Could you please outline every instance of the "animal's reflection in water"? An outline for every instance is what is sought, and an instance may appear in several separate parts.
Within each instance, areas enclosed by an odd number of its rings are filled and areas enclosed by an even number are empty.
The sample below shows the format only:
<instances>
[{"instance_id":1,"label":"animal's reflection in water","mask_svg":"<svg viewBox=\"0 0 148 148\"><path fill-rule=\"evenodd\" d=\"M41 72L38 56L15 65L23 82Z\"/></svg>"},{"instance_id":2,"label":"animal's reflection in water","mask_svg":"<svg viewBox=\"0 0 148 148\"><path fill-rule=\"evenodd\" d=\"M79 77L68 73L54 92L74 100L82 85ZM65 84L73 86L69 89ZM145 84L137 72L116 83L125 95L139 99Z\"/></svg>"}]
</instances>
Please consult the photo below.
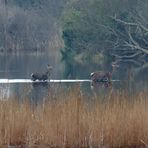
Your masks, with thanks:
<instances>
[{"instance_id":1,"label":"animal's reflection in water","mask_svg":"<svg viewBox=\"0 0 148 148\"><path fill-rule=\"evenodd\" d=\"M35 81L32 84L32 97L31 95L32 101L34 104L43 103L45 99L49 96L50 88L50 86L48 82L46 81L51 79L50 78L51 70L54 68L49 64L48 64L45 71L41 72L32 73L31 76L32 81ZM37 82L36 80L40 81L42 82Z\"/></svg>"},{"instance_id":2,"label":"animal's reflection in water","mask_svg":"<svg viewBox=\"0 0 148 148\"><path fill-rule=\"evenodd\" d=\"M36 82L38 83L34 83L32 84L31 99L31 103L33 103L35 105L44 103L45 99L47 99L49 95L50 91L51 92L50 88L50 84L47 82Z\"/></svg>"},{"instance_id":3,"label":"animal's reflection in water","mask_svg":"<svg viewBox=\"0 0 148 148\"><path fill-rule=\"evenodd\" d=\"M51 101L56 101L60 99L61 99L61 95L63 94L64 96L65 92L65 88L67 90L71 90L67 88L71 88L72 87L67 87L63 84L59 83L58 84L53 83L49 82L51 83L44 81L46 82L36 82L32 84L31 92L31 96L30 98L32 99L30 99L32 103L32 104L36 105L41 104L39 105L44 105L46 103L53 102Z\"/></svg>"},{"instance_id":4,"label":"animal's reflection in water","mask_svg":"<svg viewBox=\"0 0 148 148\"><path fill-rule=\"evenodd\" d=\"M110 95L114 92L114 88L111 86L112 87L107 87L103 85L105 84L98 84L97 86L96 84L94 88L94 86L92 87L91 87L93 99L99 99L100 101L104 101L108 100Z\"/></svg>"},{"instance_id":5,"label":"animal's reflection in water","mask_svg":"<svg viewBox=\"0 0 148 148\"><path fill-rule=\"evenodd\" d=\"M104 72L106 71L97 71L93 72L90 74L91 84L91 88L96 99L96 97L102 95L105 96L101 98L103 98L107 96L108 94L112 93L113 89L112 84L112 78L113 74L115 71L117 67L119 67L116 62L113 62L111 66L112 68L112 70L110 71Z\"/></svg>"}]
</instances>

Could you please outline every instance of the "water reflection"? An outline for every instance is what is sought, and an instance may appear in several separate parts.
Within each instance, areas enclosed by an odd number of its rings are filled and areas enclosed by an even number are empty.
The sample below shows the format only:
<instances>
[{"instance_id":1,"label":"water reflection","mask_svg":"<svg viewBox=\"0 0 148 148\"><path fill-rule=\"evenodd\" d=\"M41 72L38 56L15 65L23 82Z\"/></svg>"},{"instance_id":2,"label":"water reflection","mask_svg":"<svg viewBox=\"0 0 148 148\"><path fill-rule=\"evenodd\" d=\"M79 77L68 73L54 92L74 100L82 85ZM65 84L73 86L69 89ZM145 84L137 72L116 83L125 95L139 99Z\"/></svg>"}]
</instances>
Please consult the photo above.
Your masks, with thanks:
<instances>
[{"instance_id":1,"label":"water reflection","mask_svg":"<svg viewBox=\"0 0 148 148\"><path fill-rule=\"evenodd\" d=\"M17 98L15 99L19 98L20 101L25 99L29 99L29 101L35 104L41 103L42 101L42 99L47 98L50 91L50 85L47 83L37 83L29 84L25 83L27 84L21 83L23 84L19 83L20 84L16 83L18 84L1 84L0 87L1 88L0 95L1 95L0 99L3 100L7 100L13 98Z\"/></svg>"},{"instance_id":2,"label":"water reflection","mask_svg":"<svg viewBox=\"0 0 148 148\"><path fill-rule=\"evenodd\" d=\"M43 99L48 97L48 93L50 92L50 84L46 82L42 83L43 82L39 83L33 83L31 89L30 94L29 92L28 98L30 98L32 103L36 104L41 103L42 103Z\"/></svg>"},{"instance_id":3,"label":"water reflection","mask_svg":"<svg viewBox=\"0 0 148 148\"><path fill-rule=\"evenodd\" d=\"M15 53L11 52L4 54L5 53L0 53L0 78L3 79L30 79L31 77L31 73L34 72L42 72L46 70L46 65L50 63L50 64L54 66L52 71L51 74L52 79L60 78L62 77L62 73L61 68L62 70L62 64L58 61L60 61L59 54L57 54L55 50L54 52L49 53L47 52L25 52ZM6 100L11 96L22 98L28 97L35 100L36 100L36 103L40 97L43 98L46 96L49 88L48 85L44 85L40 84L37 86L35 85L33 86L29 84L23 84L19 83L21 84L0 84L0 92L1 98Z\"/></svg>"},{"instance_id":4,"label":"water reflection","mask_svg":"<svg viewBox=\"0 0 148 148\"><path fill-rule=\"evenodd\" d=\"M125 90L130 91L135 90L136 91L147 88L148 86L148 79L147 77L148 73L148 69L141 69L132 63L130 62L119 61L115 59L113 60L120 66L113 72L112 77L112 79L115 80L121 80L113 83L113 87L116 89L127 89ZM111 71L111 62L104 63L99 65L100 64L97 64L89 62L86 64L81 64L76 62L71 65L65 64L67 66L65 70L65 74L66 78L72 77L73 79L78 78L83 79L87 78L86 79L90 78L90 73L94 72L95 71L104 71L108 72ZM66 64L66 61L65 62Z\"/></svg>"},{"instance_id":5,"label":"water reflection","mask_svg":"<svg viewBox=\"0 0 148 148\"><path fill-rule=\"evenodd\" d=\"M52 78L57 78L61 77L62 73L61 68L62 70L62 64L59 62L60 60L58 56L56 57L51 54L47 53L21 53L17 54L9 53L7 54L0 54L0 78L4 78L19 79L24 78L22 79L30 78L30 74L33 72L40 72L45 71L46 67L46 65L50 63L50 64L54 66L53 71L53 73L51 73Z\"/></svg>"},{"instance_id":6,"label":"water reflection","mask_svg":"<svg viewBox=\"0 0 148 148\"><path fill-rule=\"evenodd\" d=\"M49 62L53 66L53 70L51 74L51 79L60 79L64 78L73 79L90 79L90 73L94 71L103 70L109 71L111 68L110 64L102 66L98 66L97 64L87 63L89 64L82 64L74 63L71 65L65 64L65 69L64 69L59 57L52 56L54 54L40 53L32 53L14 54L8 53L10 54L0 54L0 79L4 78L19 79L23 78L24 79L30 78L30 74L33 72L40 72L45 71L46 66ZM90 87L90 83L79 83L75 84L71 83L46 84L41 83L37 84L0 84L0 90L1 98L7 99L11 96L19 96L20 99L27 98L35 102L35 104L41 101L48 96L52 95L53 96L73 87L75 85L80 86L81 92L90 98L92 97L93 93ZM133 93L136 91L140 91L148 87L147 71L142 71L138 73L135 71L136 67L129 63L120 62L117 71L113 75L113 80L121 80L117 82L113 82L113 90L126 90L129 92ZM103 89L96 89L97 94L105 94L107 91Z\"/></svg>"},{"instance_id":7,"label":"water reflection","mask_svg":"<svg viewBox=\"0 0 148 148\"><path fill-rule=\"evenodd\" d=\"M0 84L1 91L0 94L2 94L0 98L4 100L7 100L13 98L19 98L19 100L28 99L34 104L42 103L44 100L45 99L58 98L55 96L59 96L67 91L72 89L73 88L78 88L82 94L83 94L86 96L92 95L91 92L90 86L89 82L83 83L75 83L77 84L71 83L52 83L42 82L40 83L27 83L7 84ZM49 99L48 101L50 101Z\"/></svg>"},{"instance_id":8,"label":"water reflection","mask_svg":"<svg viewBox=\"0 0 148 148\"><path fill-rule=\"evenodd\" d=\"M60 98L59 96L64 93L65 95L66 93L66 92L74 88L77 88L81 94L82 95L86 98L86 101L88 98L89 101L94 99L95 97L96 99L103 98L108 98L105 96L108 96L114 92L117 91L122 91L124 90L127 94L127 92L130 94L134 94L135 92L142 91L145 89L147 89L146 85L146 83L144 87L143 83L139 83L138 86L131 88L132 89L126 88L122 89L122 87L117 87L115 86L117 85L119 86L119 84L114 83L112 88L97 88L93 90L91 89L90 84L89 82L73 83L48 83L44 82L46 83L29 83L23 84L25 83L9 84L1 84L0 87L1 93L0 91L1 96L0 98L4 100L7 100L13 98L19 99L19 101L26 99L28 99L33 105L41 104L47 100L48 98L48 101L53 101L49 99ZM99 100L102 101L106 101L104 100Z\"/></svg>"},{"instance_id":9,"label":"water reflection","mask_svg":"<svg viewBox=\"0 0 148 148\"><path fill-rule=\"evenodd\" d=\"M8 99L10 95L10 90L9 85L1 84L0 87L0 97L1 95L0 99L4 100L8 100Z\"/></svg>"}]
</instances>

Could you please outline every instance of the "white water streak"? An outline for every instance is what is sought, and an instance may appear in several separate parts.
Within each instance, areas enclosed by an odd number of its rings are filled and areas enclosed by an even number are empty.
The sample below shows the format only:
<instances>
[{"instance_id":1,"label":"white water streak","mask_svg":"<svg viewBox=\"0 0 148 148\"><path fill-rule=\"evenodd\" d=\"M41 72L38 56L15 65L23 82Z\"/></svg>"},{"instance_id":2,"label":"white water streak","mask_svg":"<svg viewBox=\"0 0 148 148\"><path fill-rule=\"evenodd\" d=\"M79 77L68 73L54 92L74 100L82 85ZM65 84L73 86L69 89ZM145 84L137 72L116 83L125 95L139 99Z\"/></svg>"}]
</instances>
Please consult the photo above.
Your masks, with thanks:
<instances>
[{"instance_id":1,"label":"white water streak","mask_svg":"<svg viewBox=\"0 0 148 148\"><path fill-rule=\"evenodd\" d=\"M54 80L50 79L52 80L41 81L35 80L37 81L33 81L30 79L0 79L0 83L4 84L7 83L46 83L44 82L53 83L62 83L62 82L66 83L81 82L91 82L91 80L87 79L74 79L76 80L68 79L56 80ZM121 80L110 80L113 82L119 81Z\"/></svg>"}]
</instances>

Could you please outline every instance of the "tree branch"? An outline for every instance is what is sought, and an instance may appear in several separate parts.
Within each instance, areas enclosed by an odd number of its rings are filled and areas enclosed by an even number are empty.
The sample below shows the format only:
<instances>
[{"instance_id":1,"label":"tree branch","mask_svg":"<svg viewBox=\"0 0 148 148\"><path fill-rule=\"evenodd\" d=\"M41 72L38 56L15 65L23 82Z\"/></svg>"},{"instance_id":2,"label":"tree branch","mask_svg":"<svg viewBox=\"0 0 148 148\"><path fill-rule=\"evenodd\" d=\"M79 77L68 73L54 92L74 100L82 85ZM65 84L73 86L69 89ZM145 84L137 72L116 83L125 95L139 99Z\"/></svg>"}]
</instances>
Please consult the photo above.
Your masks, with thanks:
<instances>
[{"instance_id":1,"label":"tree branch","mask_svg":"<svg viewBox=\"0 0 148 148\"><path fill-rule=\"evenodd\" d=\"M119 22L126 25L136 26L140 25L139 24L131 22L127 22L122 20L118 18L117 19L115 15L114 17L110 17L117 22Z\"/></svg>"},{"instance_id":2,"label":"tree branch","mask_svg":"<svg viewBox=\"0 0 148 148\"><path fill-rule=\"evenodd\" d=\"M129 30L128 32L129 37L130 41L134 44L130 44L128 43L129 46L133 48L141 50L143 53L148 54L148 49L143 48L139 46L139 45L133 38Z\"/></svg>"}]
</instances>

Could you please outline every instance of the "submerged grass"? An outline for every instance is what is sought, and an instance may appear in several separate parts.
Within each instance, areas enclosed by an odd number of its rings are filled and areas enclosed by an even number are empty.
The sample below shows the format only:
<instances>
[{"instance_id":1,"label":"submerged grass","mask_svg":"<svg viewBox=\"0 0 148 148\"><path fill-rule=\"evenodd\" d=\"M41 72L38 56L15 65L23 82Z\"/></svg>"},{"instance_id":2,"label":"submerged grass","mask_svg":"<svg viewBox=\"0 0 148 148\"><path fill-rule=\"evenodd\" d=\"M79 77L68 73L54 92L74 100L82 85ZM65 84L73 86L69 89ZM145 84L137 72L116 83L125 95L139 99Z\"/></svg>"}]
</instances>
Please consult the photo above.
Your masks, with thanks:
<instances>
[{"instance_id":1,"label":"submerged grass","mask_svg":"<svg viewBox=\"0 0 148 148\"><path fill-rule=\"evenodd\" d=\"M34 106L26 100L20 103L14 99L11 99L7 101L0 101L0 147L9 146L39 147L107 147L143 147L147 146L148 142L148 94L145 92L138 93L135 95L129 96L124 92L120 92L112 93L104 98L107 101L101 102L102 98L96 98L91 101L86 101L84 96L77 90L70 90L65 93L61 94L58 96L53 96L53 98L47 98L44 103L36 106Z\"/></svg>"}]
</instances>

